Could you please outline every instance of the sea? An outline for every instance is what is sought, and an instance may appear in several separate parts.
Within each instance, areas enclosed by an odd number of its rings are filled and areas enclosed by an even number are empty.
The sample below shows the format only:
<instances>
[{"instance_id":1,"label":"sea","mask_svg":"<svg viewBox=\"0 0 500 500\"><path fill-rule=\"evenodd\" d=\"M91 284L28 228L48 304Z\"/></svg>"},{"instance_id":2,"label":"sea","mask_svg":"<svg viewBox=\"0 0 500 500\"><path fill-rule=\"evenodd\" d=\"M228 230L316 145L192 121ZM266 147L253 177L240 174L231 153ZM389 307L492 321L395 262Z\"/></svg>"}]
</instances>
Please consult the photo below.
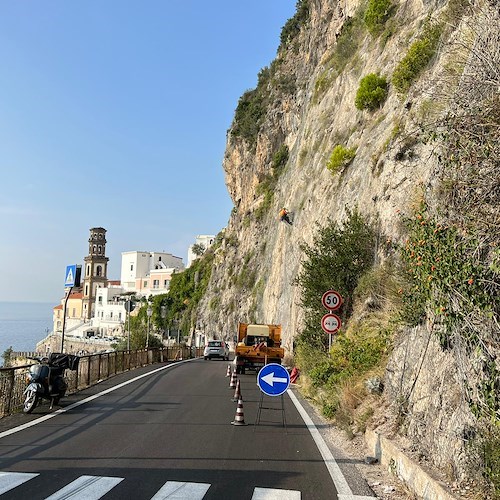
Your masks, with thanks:
<instances>
[{"instance_id":1,"label":"sea","mask_svg":"<svg viewBox=\"0 0 500 500\"><path fill-rule=\"evenodd\" d=\"M54 303L16 302L4 302L0 301L0 365L4 364L1 355L10 347L17 352L33 352L37 343L44 338L53 328L53 322L52 318Z\"/></svg>"}]
</instances>

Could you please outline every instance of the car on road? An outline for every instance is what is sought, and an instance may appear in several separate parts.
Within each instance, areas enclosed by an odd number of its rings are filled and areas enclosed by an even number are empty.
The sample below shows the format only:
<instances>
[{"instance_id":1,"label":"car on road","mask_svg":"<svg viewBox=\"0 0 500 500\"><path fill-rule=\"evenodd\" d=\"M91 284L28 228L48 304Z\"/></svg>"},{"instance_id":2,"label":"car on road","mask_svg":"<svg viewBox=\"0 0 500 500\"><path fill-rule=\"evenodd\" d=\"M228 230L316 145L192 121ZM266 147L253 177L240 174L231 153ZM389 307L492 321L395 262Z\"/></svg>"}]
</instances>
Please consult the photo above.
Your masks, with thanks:
<instances>
[{"instance_id":1,"label":"car on road","mask_svg":"<svg viewBox=\"0 0 500 500\"><path fill-rule=\"evenodd\" d=\"M224 360L229 360L229 346L225 341L221 340L209 340L204 350L204 359L209 360L213 358L221 358Z\"/></svg>"}]
</instances>

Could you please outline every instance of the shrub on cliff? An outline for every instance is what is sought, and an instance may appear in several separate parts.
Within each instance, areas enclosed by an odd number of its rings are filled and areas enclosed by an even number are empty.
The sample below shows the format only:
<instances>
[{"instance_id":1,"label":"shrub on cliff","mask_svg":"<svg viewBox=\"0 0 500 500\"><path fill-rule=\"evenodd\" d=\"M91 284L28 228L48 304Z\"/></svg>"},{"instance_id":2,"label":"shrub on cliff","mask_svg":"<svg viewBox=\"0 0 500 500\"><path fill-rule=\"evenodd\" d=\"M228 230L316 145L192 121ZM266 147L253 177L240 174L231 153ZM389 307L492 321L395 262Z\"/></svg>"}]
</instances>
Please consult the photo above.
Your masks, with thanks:
<instances>
[{"instance_id":1,"label":"shrub on cliff","mask_svg":"<svg viewBox=\"0 0 500 500\"><path fill-rule=\"evenodd\" d=\"M288 20L283 27L280 36L280 49L285 48L295 39L300 32L301 27L309 20L309 0L298 0L296 4L296 12L293 17Z\"/></svg>"},{"instance_id":2,"label":"shrub on cliff","mask_svg":"<svg viewBox=\"0 0 500 500\"><path fill-rule=\"evenodd\" d=\"M352 161L355 156L356 152L356 148L347 148L341 145L337 145L333 150L330 156L329 160L327 164L327 169L333 174L337 173L339 169L340 169L348 165Z\"/></svg>"},{"instance_id":3,"label":"shrub on cliff","mask_svg":"<svg viewBox=\"0 0 500 500\"><path fill-rule=\"evenodd\" d=\"M258 73L258 83L255 89L246 91L240 98L236 109L233 123L232 132L235 136L239 136L245 139L252 148L256 148L257 136L259 132L267 110L269 93L268 85L271 78L271 68L265 67Z\"/></svg>"},{"instance_id":4,"label":"shrub on cliff","mask_svg":"<svg viewBox=\"0 0 500 500\"><path fill-rule=\"evenodd\" d=\"M322 294L331 288L337 290L344 298L342 314L345 319L350 313L352 306L352 297L360 276L373 264L374 246L374 231L371 224L357 210L349 211L346 221L341 225L334 221L330 220L325 227L319 228L311 246L305 244L301 246L304 256L299 274L294 283L301 288L301 304L305 311L305 328L299 337L299 341L319 346L325 346L326 337L321 331L320 324L324 311L321 301Z\"/></svg>"},{"instance_id":5,"label":"shrub on cliff","mask_svg":"<svg viewBox=\"0 0 500 500\"><path fill-rule=\"evenodd\" d=\"M388 91L388 86L386 78L373 73L371 73L362 78L355 98L355 105L357 109L362 110L366 109L370 110L374 110L380 107L386 99Z\"/></svg>"},{"instance_id":6,"label":"shrub on cliff","mask_svg":"<svg viewBox=\"0 0 500 500\"><path fill-rule=\"evenodd\" d=\"M372 35L378 35L382 30L387 20L392 14L394 10L394 7L391 0L369 0L367 8L365 12L364 19L365 24Z\"/></svg>"},{"instance_id":7,"label":"shrub on cliff","mask_svg":"<svg viewBox=\"0 0 500 500\"><path fill-rule=\"evenodd\" d=\"M407 53L397 66L394 71L392 78L392 83L399 92L404 93L408 91L411 85L427 66L433 57L436 51L443 28L441 24L432 24L428 22L424 27L423 33L410 47Z\"/></svg>"}]
</instances>

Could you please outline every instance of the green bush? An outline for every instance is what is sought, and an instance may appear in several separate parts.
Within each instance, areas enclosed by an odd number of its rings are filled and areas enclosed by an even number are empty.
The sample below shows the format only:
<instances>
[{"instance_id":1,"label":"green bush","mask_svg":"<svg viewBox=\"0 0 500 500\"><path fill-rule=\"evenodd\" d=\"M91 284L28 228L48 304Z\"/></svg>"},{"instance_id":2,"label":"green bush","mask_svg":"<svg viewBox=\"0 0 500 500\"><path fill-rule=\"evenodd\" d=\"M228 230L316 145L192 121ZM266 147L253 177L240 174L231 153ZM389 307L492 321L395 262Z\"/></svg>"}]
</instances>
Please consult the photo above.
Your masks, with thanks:
<instances>
[{"instance_id":1,"label":"green bush","mask_svg":"<svg viewBox=\"0 0 500 500\"><path fill-rule=\"evenodd\" d=\"M387 88L388 86L386 78L373 73L371 73L361 79L359 88L358 88L355 99L355 107L360 110L366 109L373 110L380 107L385 100L388 92Z\"/></svg>"},{"instance_id":2,"label":"green bush","mask_svg":"<svg viewBox=\"0 0 500 500\"><path fill-rule=\"evenodd\" d=\"M295 39L300 32L301 27L309 20L309 0L298 0L296 4L296 12L294 16L287 21L282 29L280 36L280 49L285 48Z\"/></svg>"},{"instance_id":3,"label":"green bush","mask_svg":"<svg viewBox=\"0 0 500 500\"><path fill-rule=\"evenodd\" d=\"M410 47L407 53L395 68L392 78L392 83L399 92L404 93L408 91L413 82L427 66L435 54L443 28L441 24L433 24L427 23L422 34Z\"/></svg>"},{"instance_id":4,"label":"green bush","mask_svg":"<svg viewBox=\"0 0 500 500\"><path fill-rule=\"evenodd\" d=\"M341 168L345 167L352 161L355 156L356 152L356 148L346 148L341 145L337 145L333 150L328 161L327 166L328 170L334 174Z\"/></svg>"},{"instance_id":5,"label":"green bush","mask_svg":"<svg viewBox=\"0 0 500 500\"><path fill-rule=\"evenodd\" d=\"M258 73L258 83L255 89L246 91L239 99L235 114L232 130L233 135L244 138L254 149L256 145L258 132L259 132L266 113L269 99L269 92L268 85L272 77L270 67L265 67Z\"/></svg>"},{"instance_id":6,"label":"green bush","mask_svg":"<svg viewBox=\"0 0 500 500\"><path fill-rule=\"evenodd\" d=\"M301 305L305 311L305 327L299 338L299 343L304 342L308 345L317 347L321 346L325 347L328 341L326 337L319 326L324 312L321 299L324 292L332 288L338 291L344 298L342 313L344 318L349 315L352 307L351 299L360 277L372 265L374 250L374 233L370 224L356 211L348 212L347 221L342 225L330 220L326 226L319 229L311 246L305 245L300 247L304 254L304 259L301 264L301 269L294 283L301 288Z\"/></svg>"},{"instance_id":7,"label":"green bush","mask_svg":"<svg viewBox=\"0 0 500 500\"><path fill-rule=\"evenodd\" d=\"M368 29L372 35L378 35L383 29L386 21L392 14L394 10L391 0L369 0L367 8L364 17L364 22Z\"/></svg>"},{"instance_id":8,"label":"green bush","mask_svg":"<svg viewBox=\"0 0 500 500\"><path fill-rule=\"evenodd\" d=\"M465 236L458 227L441 225L428 211L426 203L422 202L416 214L403 220L408 232L408 239L402 250L402 258L405 265L407 280L406 289L401 290L404 306L404 319L410 324L415 325L425 321L430 311L443 326L439 333L442 346L447 347L451 341L454 329L461 325L461 335L467 335L469 341L475 342L478 334L473 327L465 328L469 323L471 316L478 313L489 316L500 309L500 299L492 283L496 283L497 276L487 263L481 260L481 254L478 250L479 244L471 234Z\"/></svg>"}]
</instances>

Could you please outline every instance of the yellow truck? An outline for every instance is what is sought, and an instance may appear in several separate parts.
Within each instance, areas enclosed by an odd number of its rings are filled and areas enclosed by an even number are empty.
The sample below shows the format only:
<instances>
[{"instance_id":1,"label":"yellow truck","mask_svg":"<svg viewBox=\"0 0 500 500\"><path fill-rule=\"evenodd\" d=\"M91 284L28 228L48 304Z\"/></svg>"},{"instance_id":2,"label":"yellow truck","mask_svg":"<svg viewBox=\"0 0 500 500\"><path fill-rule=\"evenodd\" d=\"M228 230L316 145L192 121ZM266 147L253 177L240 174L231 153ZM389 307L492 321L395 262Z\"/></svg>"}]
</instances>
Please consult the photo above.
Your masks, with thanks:
<instances>
[{"instance_id":1,"label":"yellow truck","mask_svg":"<svg viewBox=\"0 0 500 500\"><path fill-rule=\"evenodd\" d=\"M239 323L238 334L238 341L235 350L235 356L236 372L240 374L245 374L245 369L252 369L257 370L269 363L276 363L281 364L284 354L284 350L281 346L281 325L273 324L255 324Z\"/></svg>"}]
</instances>

